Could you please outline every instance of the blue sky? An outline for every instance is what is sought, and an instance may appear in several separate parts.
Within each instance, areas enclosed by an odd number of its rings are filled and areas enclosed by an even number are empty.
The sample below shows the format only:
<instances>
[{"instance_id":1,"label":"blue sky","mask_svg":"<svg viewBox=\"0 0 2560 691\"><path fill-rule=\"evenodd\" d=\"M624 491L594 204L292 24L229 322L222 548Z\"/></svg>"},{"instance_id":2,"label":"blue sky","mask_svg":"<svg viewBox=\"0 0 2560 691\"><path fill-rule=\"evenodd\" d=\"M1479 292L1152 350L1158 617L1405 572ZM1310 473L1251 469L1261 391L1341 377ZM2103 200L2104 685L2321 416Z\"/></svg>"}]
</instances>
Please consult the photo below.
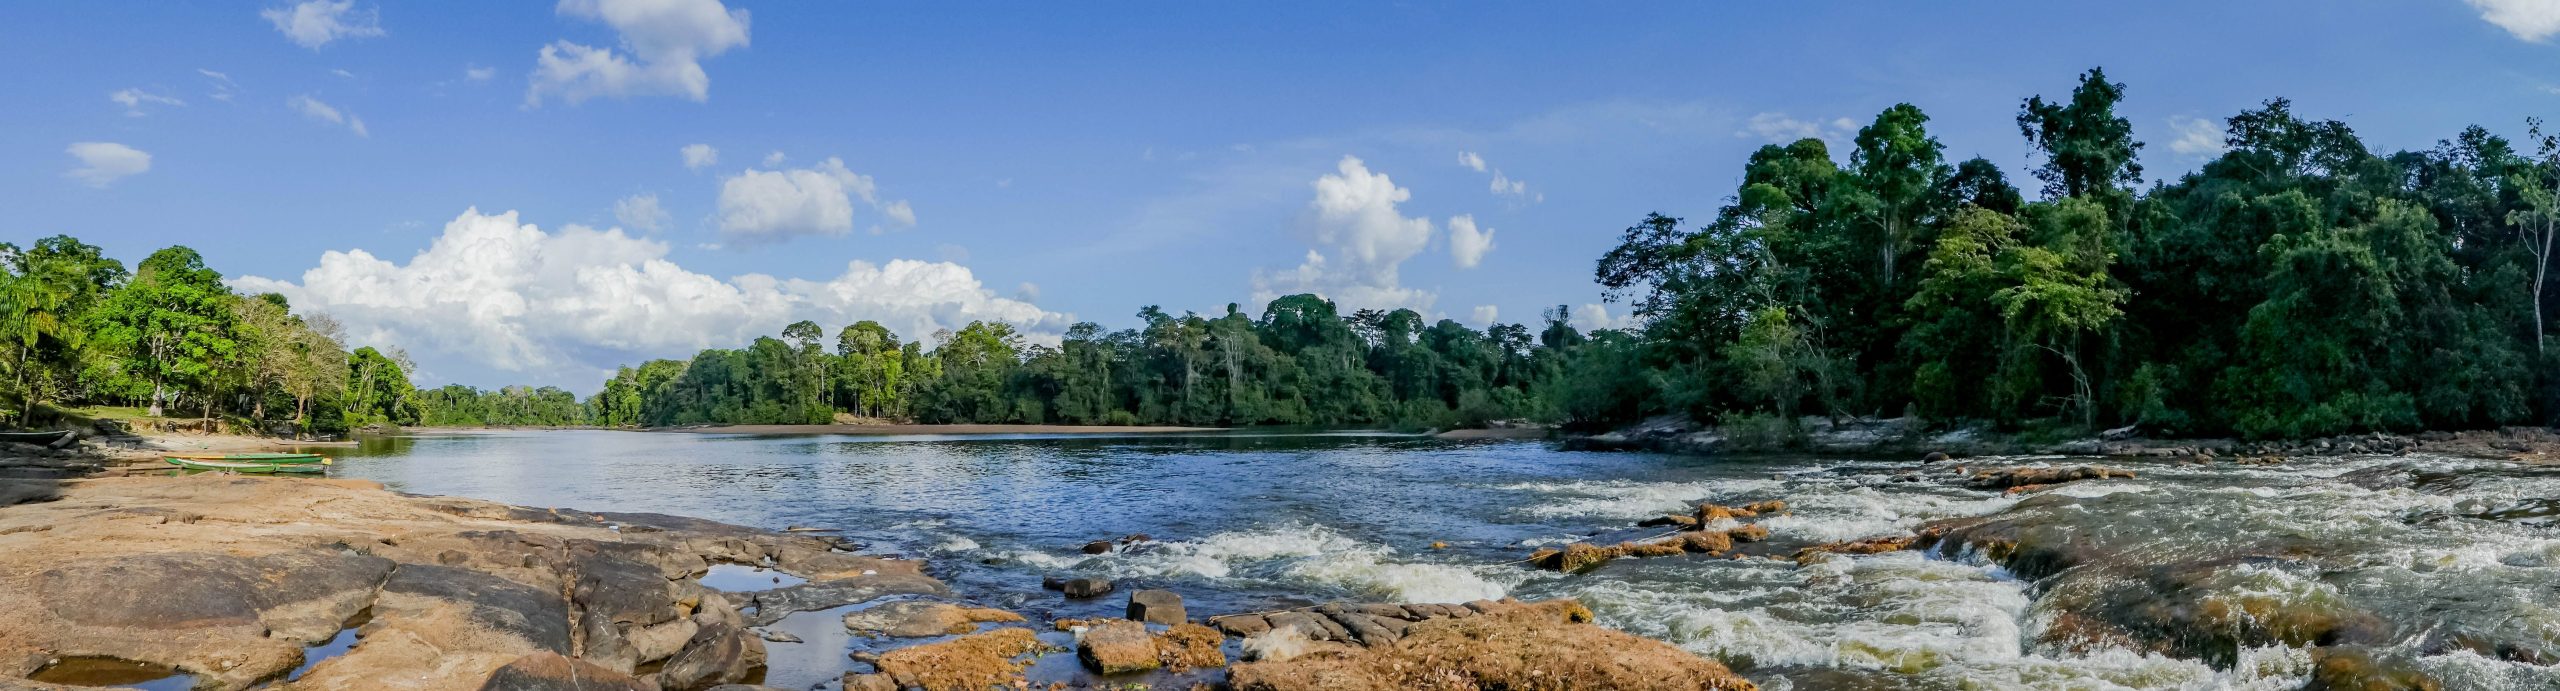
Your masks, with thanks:
<instances>
[{"instance_id":1,"label":"blue sky","mask_svg":"<svg viewBox=\"0 0 2560 691\"><path fill-rule=\"evenodd\" d=\"M2032 163L2012 121L2021 98L2067 93L2077 72L2099 65L2123 83L2151 178L2177 174L2211 155L2219 119L2277 95L2311 116L2344 118L2379 149L2423 148L2471 123L2519 133L2524 117L2560 111L2560 77L2549 77L2560 2L2516 0L2072 3L778 3L747 0L570 0L563 2L15 3L0 23L0 55L15 76L0 115L0 198L11 242L69 232L131 262L166 244L190 244L244 289L278 290L347 324L350 341L407 348L429 382L556 384L591 392L613 365L737 344L796 319L880 319L911 340L974 319L1002 319L1051 337L1075 319L1128 327L1142 304L1212 312L1271 293L1313 288L1355 306L1408 306L1475 325L1533 320L1543 306L1600 302L1589 271L1620 230L1651 210L1703 220L1725 198L1752 147L1805 134L1843 140L1877 111L1905 100L1923 108L1952 156L1984 155L2021 177ZM716 163L688 167L689 145L716 148Z\"/></svg>"}]
</instances>

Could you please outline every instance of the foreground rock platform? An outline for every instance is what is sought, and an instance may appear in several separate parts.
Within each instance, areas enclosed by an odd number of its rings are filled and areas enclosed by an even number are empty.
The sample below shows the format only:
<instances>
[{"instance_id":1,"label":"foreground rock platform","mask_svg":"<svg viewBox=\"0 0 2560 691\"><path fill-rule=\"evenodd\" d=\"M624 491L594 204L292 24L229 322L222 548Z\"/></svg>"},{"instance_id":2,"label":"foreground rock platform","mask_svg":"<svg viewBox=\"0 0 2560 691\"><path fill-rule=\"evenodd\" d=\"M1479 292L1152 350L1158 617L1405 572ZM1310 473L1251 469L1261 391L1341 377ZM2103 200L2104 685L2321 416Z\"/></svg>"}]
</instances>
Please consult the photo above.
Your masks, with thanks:
<instances>
[{"instance_id":1,"label":"foreground rock platform","mask_svg":"<svg viewBox=\"0 0 2560 691\"><path fill-rule=\"evenodd\" d=\"M401 496L365 481L200 475L65 480L51 498L0 510L0 599L14 604L0 610L0 686L49 687L25 679L62 660L106 659L170 669L193 677L198 689L490 689L615 688L698 689L755 679L764 661L764 641L748 628L785 610L815 609L895 594L942 592L915 562L842 554L832 541L672 516L535 509L467 499ZM791 591L724 596L694 582L715 563L766 564L811 581ZM307 650L353 627L358 638L352 649L303 669Z\"/></svg>"}]
</instances>

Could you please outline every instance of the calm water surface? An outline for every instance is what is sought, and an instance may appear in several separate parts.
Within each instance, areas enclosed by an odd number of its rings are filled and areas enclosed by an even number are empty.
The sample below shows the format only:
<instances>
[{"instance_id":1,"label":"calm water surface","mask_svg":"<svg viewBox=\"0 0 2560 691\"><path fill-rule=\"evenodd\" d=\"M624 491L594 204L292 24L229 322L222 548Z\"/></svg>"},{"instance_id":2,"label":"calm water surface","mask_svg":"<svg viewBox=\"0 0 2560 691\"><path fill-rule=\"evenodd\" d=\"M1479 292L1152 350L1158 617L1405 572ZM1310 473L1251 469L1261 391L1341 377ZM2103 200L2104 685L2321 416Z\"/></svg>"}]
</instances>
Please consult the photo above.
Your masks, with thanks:
<instances>
[{"instance_id":1,"label":"calm water surface","mask_svg":"<svg viewBox=\"0 0 2560 691\"><path fill-rule=\"evenodd\" d=\"M1002 436L938 437L769 436L563 431L430 436L373 441L332 470L416 493L469 496L525 505L674 513L769 528L801 525L839 528L874 552L923 557L959 594L1039 618L1116 614L1121 598L1069 602L1039 587L1043 575L1091 575L1183 593L1194 617L1339 599L1444 602L1496 597L1580 597L1610 625L1719 658L1772 689L1855 688L2300 688L2310 669L2309 653L2276 644L2217 664L2102 645L2046 646L2039 635L2080 598L2052 597L1977 557L1900 553L1795 563L1681 557L1613 563L1593 573L1560 576L1516 563L1536 546L1645 537L1632 523L1695 503L1787 499L1794 514L1763 520L1776 547L1904 533L1933 518L2000 515L2087 533L2131 552L2192 553L2283 540L2303 557L2280 564L2243 563L2215 572L2215 597L2293 598L2379 611L2405 645L2384 651L2464 689L2560 689L2560 555L2559 470L2453 459L2338 458L2267 469L2136 464L2141 479L2081 482L2029 499L1897 478L1918 465L1897 460L1700 458L1657 454L1562 452L1536 442L1452 442L1384 434L1230 434L1110 437ZM777 654L773 685L806 689L841 672L842 629L801 622L790 629L829 634L814 655ZM2389 464L2468 481L2370 489L2336 478ZM1143 548L1098 557L1077 552L1082 543L1136 534L1154 538ZM2504 652L2493 656L2439 644L2453 627Z\"/></svg>"}]
</instances>

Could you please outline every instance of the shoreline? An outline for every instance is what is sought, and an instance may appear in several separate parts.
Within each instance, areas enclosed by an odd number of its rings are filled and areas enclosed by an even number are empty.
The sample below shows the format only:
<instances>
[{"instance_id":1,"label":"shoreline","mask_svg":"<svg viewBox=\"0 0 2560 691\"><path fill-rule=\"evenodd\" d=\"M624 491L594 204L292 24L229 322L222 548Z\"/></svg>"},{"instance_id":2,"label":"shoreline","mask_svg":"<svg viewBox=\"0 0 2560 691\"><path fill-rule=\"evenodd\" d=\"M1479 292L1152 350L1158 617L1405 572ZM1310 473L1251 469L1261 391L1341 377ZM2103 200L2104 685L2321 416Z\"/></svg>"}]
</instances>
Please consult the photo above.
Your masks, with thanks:
<instances>
[{"instance_id":1,"label":"shoreline","mask_svg":"<svg viewBox=\"0 0 2560 691\"><path fill-rule=\"evenodd\" d=\"M655 428L644 428L636 431L663 433L740 434L777 436L803 435L893 436L920 435L1012 434L1110 435L1227 432L1234 428L1204 427L1016 424L730 424Z\"/></svg>"}]
</instances>

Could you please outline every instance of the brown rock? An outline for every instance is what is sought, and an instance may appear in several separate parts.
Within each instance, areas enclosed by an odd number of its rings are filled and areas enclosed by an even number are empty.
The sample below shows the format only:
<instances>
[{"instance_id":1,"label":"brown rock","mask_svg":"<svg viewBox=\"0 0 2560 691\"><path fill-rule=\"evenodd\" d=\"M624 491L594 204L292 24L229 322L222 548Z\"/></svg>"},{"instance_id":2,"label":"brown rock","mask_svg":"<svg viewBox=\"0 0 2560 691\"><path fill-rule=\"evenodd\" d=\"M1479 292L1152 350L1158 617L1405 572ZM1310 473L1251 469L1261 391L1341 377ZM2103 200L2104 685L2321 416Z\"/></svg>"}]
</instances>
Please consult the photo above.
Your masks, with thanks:
<instances>
[{"instance_id":1,"label":"brown rock","mask_svg":"<svg viewBox=\"0 0 2560 691\"><path fill-rule=\"evenodd\" d=\"M924 601L902 601L873 606L845 614L841 620L847 628L856 632L897 637L926 637L974 632L978 623L1021 622L1025 619L1014 613L996 609L964 607L947 603Z\"/></svg>"},{"instance_id":2,"label":"brown rock","mask_svg":"<svg viewBox=\"0 0 2560 691\"><path fill-rule=\"evenodd\" d=\"M1041 647L1034 634L1024 628L1002 628L943 642L894 650L881 655L875 666L899 688L922 688L928 691L979 691L1018 680L1027 663L1015 659Z\"/></svg>"},{"instance_id":3,"label":"brown rock","mask_svg":"<svg viewBox=\"0 0 2560 691\"><path fill-rule=\"evenodd\" d=\"M1664 643L1588 625L1588 611L1568 600L1547 603L1490 607L1490 614L1462 619L1434 619L1414 625L1398 645L1366 648L1337 655L1312 655L1247 663L1235 667L1229 682L1242 691L1382 691L1408 689L1618 689L1633 691L1742 691L1756 688L1722 666Z\"/></svg>"},{"instance_id":4,"label":"brown rock","mask_svg":"<svg viewBox=\"0 0 2560 691\"><path fill-rule=\"evenodd\" d=\"M765 646L759 636L725 623L702 625L682 650L668 660L656 678L660 686L669 690L696 689L713 685L742 682L765 664Z\"/></svg>"},{"instance_id":5,"label":"brown rock","mask_svg":"<svg viewBox=\"0 0 2560 691\"><path fill-rule=\"evenodd\" d=\"M632 676L579 660L575 660L550 652L539 652L518 658L493 672L478 688L482 691L658 691L657 687Z\"/></svg>"},{"instance_id":6,"label":"brown rock","mask_svg":"<svg viewBox=\"0 0 2560 691\"><path fill-rule=\"evenodd\" d=\"M1114 542L1107 540L1097 540L1085 544L1081 549L1082 553L1089 555L1100 555L1109 553L1114 548Z\"/></svg>"},{"instance_id":7,"label":"brown rock","mask_svg":"<svg viewBox=\"0 0 2560 691\"><path fill-rule=\"evenodd\" d=\"M1217 631L1197 624L1181 623L1172 626L1156 638L1160 659L1167 668L1175 672L1224 666L1227 662L1223 650L1224 636Z\"/></svg>"},{"instance_id":8,"label":"brown rock","mask_svg":"<svg viewBox=\"0 0 2560 691\"><path fill-rule=\"evenodd\" d=\"M1730 539L1736 542L1754 542L1765 540L1770 534L1769 530L1757 524L1751 524L1728 530L1724 532Z\"/></svg>"},{"instance_id":9,"label":"brown rock","mask_svg":"<svg viewBox=\"0 0 2560 691\"><path fill-rule=\"evenodd\" d=\"M1917 535L1866 538L1858 540L1828 543L1801 548L1793 557L1799 565L1811 563L1815 555L1827 553L1853 555L1874 554L1908 549L1920 539Z\"/></svg>"},{"instance_id":10,"label":"brown rock","mask_svg":"<svg viewBox=\"0 0 2560 691\"><path fill-rule=\"evenodd\" d=\"M1155 669L1163 665L1153 638L1142 623L1122 620L1104 622L1084 632L1078 643L1078 658L1090 669L1103 674L1117 674Z\"/></svg>"},{"instance_id":11,"label":"brown rock","mask_svg":"<svg viewBox=\"0 0 2560 691\"><path fill-rule=\"evenodd\" d=\"M1534 563L1545 569L1567 572L1576 572L1595 567L1619 555L1611 550L1586 543L1573 543L1560 550L1541 550L1532 557Z\"/></svg>"},{"instance_id":12,"label":"brown rock","mask_svg":"<svg viewBox=\"0 0 2560 691\"><path fill-rule=\"evenodd\" d=\"M1212 617L1208 619L1209 625L1229 635L1246 638L1272 629L1272 624L1261 614L1241 614Z\"/></svg>"},{"instance_id":13,"label":"brown rock","mask_svg":"<svg viewBox=\"0 0 2560 691\"><path fill-rule=\"evenodd\" d=\"M1165 590L1149 589L1134 591L1130 594L1126 614L1128 619L1148 623L1171 625L1187 622L1187 616L1182 599L1178 594Z\"/></svg>"},{"instance_id":14,"label":"brown rock","mask_svg":"<svg viewBox=\"0 0 2560 691\"><path fill-rule=\"evenodd\" d=\"M1088 598L1097 597L1111 592L1114 587L1112 582L1106 579L1098 578L1078 578L1065 581L1060 588L1067 598Z\"/></svg>"}]
</instances>

